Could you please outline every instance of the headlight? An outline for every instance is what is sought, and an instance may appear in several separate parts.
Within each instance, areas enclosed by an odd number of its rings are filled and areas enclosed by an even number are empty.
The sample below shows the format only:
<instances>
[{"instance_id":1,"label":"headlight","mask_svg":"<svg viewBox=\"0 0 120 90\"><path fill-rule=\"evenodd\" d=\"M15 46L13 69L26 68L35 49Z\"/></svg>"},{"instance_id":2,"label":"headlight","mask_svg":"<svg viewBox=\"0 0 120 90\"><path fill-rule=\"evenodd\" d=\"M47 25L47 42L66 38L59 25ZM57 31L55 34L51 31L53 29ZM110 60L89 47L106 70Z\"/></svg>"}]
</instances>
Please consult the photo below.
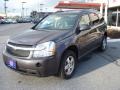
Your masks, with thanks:
<instances>
[{"instance_id":1,"label":"headlight","mask_svg":"<svg viewBox=\"0 0 120 90\"><path fill-rule=\"evenodd\" d=\"M50 42L47 42L40 44L37 45L34 50L33 55L34 58L44 57L51 56L55 54L55 43L52 41L48 41Z\"/></svg>"},{"instance_id":2,"label":"headlight","mask_svg":"<svg viewBox=\"0 0 120 90\"><path fill-rule=\"evenodd\" d=\"M5 45L4 49L6 52L7 45L9 41L9 39L8 39Z\"/></svg>"}]
</instances>

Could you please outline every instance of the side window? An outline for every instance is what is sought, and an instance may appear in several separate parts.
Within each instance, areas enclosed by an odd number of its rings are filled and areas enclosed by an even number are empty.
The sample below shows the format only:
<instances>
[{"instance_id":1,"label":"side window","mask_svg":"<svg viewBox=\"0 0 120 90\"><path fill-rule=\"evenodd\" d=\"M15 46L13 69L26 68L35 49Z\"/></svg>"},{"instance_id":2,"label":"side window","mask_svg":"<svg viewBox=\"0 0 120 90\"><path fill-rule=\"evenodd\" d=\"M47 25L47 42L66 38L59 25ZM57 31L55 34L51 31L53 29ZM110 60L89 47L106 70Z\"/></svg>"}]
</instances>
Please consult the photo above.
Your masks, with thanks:
<instances>
[{"instance_id":1,"label":"side window","mask_svg":"<svg viewBox=\"0 0 120 90\"><path fill-rule=\"evenodd\" d=\"M89 16L87 15L83 15L80 20L79 24L80 26L85 25L89 25L90 23Z\"/></svg>"},{"instance_id":2,"label":"side window","mask_svg":"<svg viewBox=\"0 0 120 90\"><path fill-rule=\"evenodd\" d=\"M89 13L90 19L93 25L95 25L99 23L99 18L97 14L93 13L91 13L90 15Z\"/></svg>"}]
</instances>

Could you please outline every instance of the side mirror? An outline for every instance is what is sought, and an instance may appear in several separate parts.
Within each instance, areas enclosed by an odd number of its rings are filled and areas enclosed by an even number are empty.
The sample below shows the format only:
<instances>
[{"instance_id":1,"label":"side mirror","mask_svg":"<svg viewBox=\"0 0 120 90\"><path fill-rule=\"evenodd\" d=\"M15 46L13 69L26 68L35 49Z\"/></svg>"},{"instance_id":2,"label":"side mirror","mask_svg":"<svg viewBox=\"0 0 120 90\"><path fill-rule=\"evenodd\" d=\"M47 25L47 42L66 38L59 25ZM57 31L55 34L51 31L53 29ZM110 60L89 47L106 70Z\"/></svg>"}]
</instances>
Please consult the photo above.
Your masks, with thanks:
<instances>
[{"instance_id":1,"label":"side mirror","mask_svg":"<svg viewBox=\"0 0 120 90\"><path fill-rule=\"evenodd\" d=\"M86 24L84 24L80 26L80 31L89 30L90 28L90 26Z\"/></svg>"}]
</instances>

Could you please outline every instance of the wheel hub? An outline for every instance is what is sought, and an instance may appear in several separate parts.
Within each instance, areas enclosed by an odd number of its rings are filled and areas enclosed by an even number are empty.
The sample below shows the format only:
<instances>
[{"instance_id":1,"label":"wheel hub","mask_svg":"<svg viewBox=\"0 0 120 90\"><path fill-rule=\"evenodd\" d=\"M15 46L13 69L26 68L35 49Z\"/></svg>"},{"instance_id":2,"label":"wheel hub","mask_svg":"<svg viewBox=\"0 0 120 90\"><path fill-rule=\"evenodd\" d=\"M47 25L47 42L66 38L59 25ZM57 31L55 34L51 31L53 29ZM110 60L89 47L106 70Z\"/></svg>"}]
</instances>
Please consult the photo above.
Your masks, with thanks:
<instances>
[{"instance_id":1,"label":"wheel hub","mask_svg":"<svg viewBox=\"0 0 120 90\"><path fill-rule=\"evenodd\" d=\"M107 43L106 39L103 40L102 48L105 49L106 49Z\"/></svg>"},{"instance_id":2,"label":"wheel hub","mask_svg":"<svg viewBox=\"0 0 120 90\"><path fill-rule=\"evenodd\" d=\"M73 56L69 56L66 61L65 64L65 68L64 69L66 74L69 75L73 72L75 63L74 58Z\"/></svg>"}]
</instances>

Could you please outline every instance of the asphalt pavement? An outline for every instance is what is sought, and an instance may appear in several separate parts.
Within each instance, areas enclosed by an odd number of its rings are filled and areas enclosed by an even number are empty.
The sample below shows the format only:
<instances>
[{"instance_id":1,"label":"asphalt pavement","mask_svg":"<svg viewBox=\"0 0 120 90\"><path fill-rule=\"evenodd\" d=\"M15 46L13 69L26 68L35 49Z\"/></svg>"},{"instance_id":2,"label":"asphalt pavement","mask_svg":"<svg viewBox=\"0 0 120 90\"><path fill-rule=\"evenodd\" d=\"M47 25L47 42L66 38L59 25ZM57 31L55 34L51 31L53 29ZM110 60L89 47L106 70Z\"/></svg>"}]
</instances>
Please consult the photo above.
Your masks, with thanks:
<instances>
[{"instance_id":1,"label":"asphalt pavement","mask_svg":"<svg viewBox=\"0 0 120 90\"><path fill-rule=\"evenodd\" d=\"M120 39L108 39L108 48L105 52L101 52L95 51L90 54L88 58L87 55L79 64L76 71L75 70L75 74L72 79L68 80L64 80L60 78L54 76L46 77L38 77L34 76L22 75L11 70L6 67L3 62L2 56L2 52L4 48L6 42L9 37L15 35L32 27L34 25L32 24L10 24L6 25L0 25L0 90L120 90Z\"/></svg>"}]
</instances>

